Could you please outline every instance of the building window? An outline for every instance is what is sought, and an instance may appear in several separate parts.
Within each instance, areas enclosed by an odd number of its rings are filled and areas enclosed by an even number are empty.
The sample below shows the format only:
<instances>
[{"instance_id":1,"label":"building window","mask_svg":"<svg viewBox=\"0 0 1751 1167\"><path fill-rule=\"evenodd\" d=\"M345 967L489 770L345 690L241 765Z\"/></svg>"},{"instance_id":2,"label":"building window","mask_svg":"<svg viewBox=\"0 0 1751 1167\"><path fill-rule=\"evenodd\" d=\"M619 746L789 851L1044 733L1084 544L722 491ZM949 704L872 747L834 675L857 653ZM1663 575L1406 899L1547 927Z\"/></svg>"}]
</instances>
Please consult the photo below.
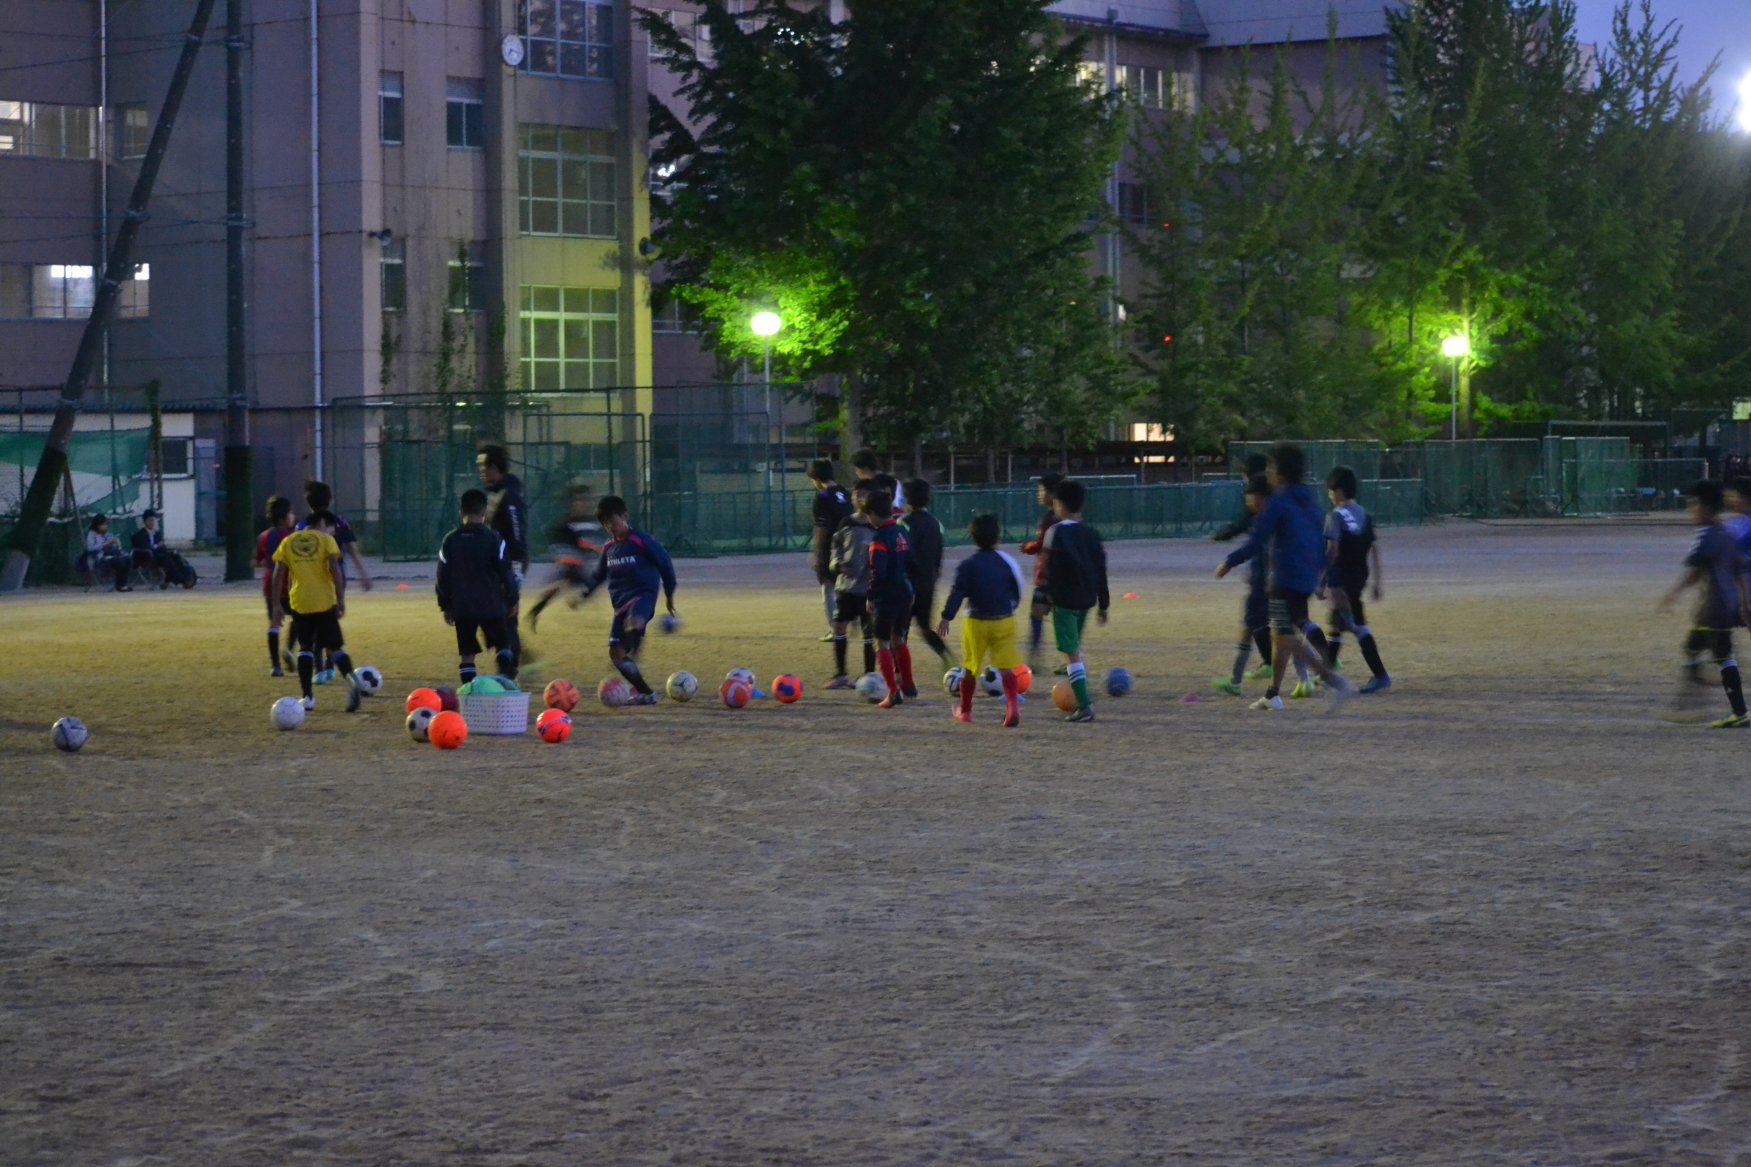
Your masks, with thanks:
<instances>
[{"instance_id":1,"label":"building window","mask_svg":"<svg viewBox=\"0 0 1751 1167\"><path fill-rule=\"evenodd\" d=\"M146 263L134 265L132 279L120 283L117 305L117 315L122 318L145 318L150 316L150 265Z\"/></svg>"},{"instance_id":2,"label":"building window","mask_svg":"<svg viewBox=\"0 0 1751 1167\"><path fill-rule=\"evenodd\" d=\"M1194 74L1187 72L1173 72L1168 77L1168 97L1169 107L1176 112L1186 114L1196 113L1198 106L1198 96Z\"/></svg>"},{"instance_id":3,"label":"building window","mask_svg":"<svg viewBox=\"0 0 1751 1167\"><path fill-rule=\"evenodd\" d=\"M447 302L449 310L455 312L485 312L488 306L488 287L484 260L480 258L478 245L469 245L465 254L452 256L448 263L448 289Z\"/></svg>"},{"instance_id":4,"label":"building window","mask_svg":"<svg viewBox=\"0 0 1751 1167\"><path fill-rule=\"evenodd\" d=\"M1120 67L1120 85L1132 99L1145 109L1159 110L1165 107L1166 91L1164 87L1164 73L1161 68L1149 66L1130 65Z\"/></svg>"},{"instance_id":5,"label":"building window","mask_svg":"<svg viewBox=\"0 0 1751 1167\"><path fill-rule=\"evenodd\" d=\"M118 106L116 116L116 154L120 160L130 160L143 158L147 151L151 130L147 108L144 103L131 103Z\"/></svg>"},{"instance_id":6,"label":"building window","mask_svg":"<svg viewBox=\"0 0 1751 1167\"><path fill-rule=\"evenodd\" d=\"M617 290L526 286L521 289L522 387L533 390L586 390L612 387L618 382L618 295Z\"/></svg>"},{"instance_id":7,"label":"building window","mask_svg":"<svg viewBox=\"0 0 1751 1167\"><path fill-rule=\"evenodd\" d=\"M682 334L698 332L700 318L696 309L671 296L661 307L652 310L652 332L658 334Z\"/></svg>"},{"instance_id":8,"label":"building window","mask_svg":"<svg viewBox=\"0 0 1751 1167\"><path fill-rule=\"evenodd\" d=\"M1143 184L1120 181L1117 185L1117 216L1125 223L1136 226L1146 225L1150 220L1148 190Z\"/></svg>"},{"instance_id":9,"label":"building window","mask_svg":"<svg viewBox=\"0 0 1751 1167\"><path fill-rule=\"evenodd\" d=\"M96 111L90 107L0 100L0 155L13 154L49 158L87 160L96 159Z\"/></svg>"},{"instance_id":10,"label":"building window","mask_svg":"<svg viewBox=\"0 0 1751 1167\"><path fill-rule=\"evenodd\" d=\"M42 264L0 264L0 317L47 319L83 319L89 316L95 300L97 285L97 269L90 265ZM121 284L124 302L134 281ZM135 271L143 271L146 265L138 265Z\"/></svg>"},{"instance_id":11,"label":"building window","mask_svg":"<svg viewBox=\"0 0 1751 1167\"><path fill-rule=\"evenodd\" d=\"M613 5L587 0L520 0L520 24L528 50L523 66L524 72L605 80L613 78Z\"/></svg>"},{"instance_id":12,"label":"building window","mask_svg":"<svg viewBox=\"0 0 1751 1167\"><path fill-rule=\"evenodd\" d=\"M1079 61L1076 70L1078 79L1084 86L1093 86L1104 90L1106 83L1106 73L1105 68L1101 63L1093 61Z\"/></svg>"},{"instance_id":13,"label":"building window","mask_svg":"<svg viewBox=\"0 0 1751 1167\"><path fill-rule=\"evenodd\" d=\"M448 80L447 97L447 143L450 148L485 149L485 123L482 81L452 78Z\"/></svg>"},{"instance_id":14,"label":"building window","mask_svg":"<svg viewBox=\"0 0 1751 1167\"><path fill-rule=\"evenodd\" d=\"M382 310L386 312L400 312L406 309L405 242L397 237L382 244L380 265Z\"/></svg>"},{"instance_id":15,"label":"building window","mask_svg":"<svg viewBox=\"0 0 1751 1167\"><path fill-rule=\"evenodd\" d=\"M612 134L606 131L525 125L520 132L520 227L522 234L609 238L616 237L616 167Z\"/></svg>"},{"instance_id":16,"label":"building window","mask_svg":"<svg viewBox=\"0 0 1751 1167\"><path fill-rule=\"evenodd\" d=\"M380 128L380 140L382 144L399 145L403 143L403 77L399 72L385 72L380 75L379 96Z\"/></svg>"}]
</instances>

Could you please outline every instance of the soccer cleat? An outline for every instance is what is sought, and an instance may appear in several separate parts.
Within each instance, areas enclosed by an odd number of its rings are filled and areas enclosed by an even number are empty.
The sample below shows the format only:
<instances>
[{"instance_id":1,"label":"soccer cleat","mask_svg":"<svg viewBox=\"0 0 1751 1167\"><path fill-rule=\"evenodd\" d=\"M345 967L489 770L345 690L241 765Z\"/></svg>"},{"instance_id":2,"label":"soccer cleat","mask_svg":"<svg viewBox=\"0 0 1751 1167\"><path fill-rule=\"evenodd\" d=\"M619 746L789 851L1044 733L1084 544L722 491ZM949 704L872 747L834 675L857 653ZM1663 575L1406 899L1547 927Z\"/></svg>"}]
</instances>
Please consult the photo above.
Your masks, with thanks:
<instances>
[{"instance_id":1,"label":"soccer cleat","mask_svg":"<svg viewBox=\"0 0 1751 1167\"><path fill-rule=\"evenodd\" d=\"M317 669L313 676L313 683L317 685L327 684L332 678L332 670L326 669Z\"/></svg>"},{"instance_id":2,"label":"soccer cleat","mask_svg":"<svg viewBox=\"0 0 1751 1167\"><path fill-rule=\"evenodd\" d=\"M1254 668L1245 674L1246 679L1260 680L1270 678L1273 674L1273 666L1267 662Z\"/></svg>"},{"instance_id":3,"label":"soccer cleat","mask_svg":"<svg viewBox=\"0 0 1751 1167\"><path fill-rule=\"evenodd\" d=\"M272 666L270 672L270 677L277 678L283 677L285 674L281 667L277 664Z\"/></svg>"},{"instance_id":4,"label":"soccer cleat","mask_svg":"<svg viewBox=\"0 0 1751 1167\"><path fill-rule=\"evenodd\" d=\"M1069 676L1069 667L1068 663L1063 663L1055 667L1052 671L1052 675L1059 676Z\"/></svg>"},{"instance_id":5,"label":"soccer cleat","mask_svg":"<svg viewBox=\"0 0 1751 1167\"><path fill-rule=\"evenodd\" d=\"M831 631L829 631L818 638L818 643L831 643L835 638L835 634Z\"/></svg>"},{"instance_id":6,"label":"soccer cleat","mask_svg":"<svg viewBox=\"0 0 1751 1167\"><path fill-rule=\"evenodd\" d=\"M901 695L908 700L915 700L919 695L919 690L914 686L908 686L901 689Z\"/></svg>"},{"instance_id":7,"label":"soccer cleat","mask_svg":"<svg viewBox=\"0 0 1751 1167\"><path fill-rule=\"evenodd\" d=\"M1244 690L1241 685L1228 678L1215 678L1212 682L1213 687L1219 692L1236 697L1244 696Z\"/></svg>"},{"instance_id":8,"label":"soccer cleat","mask_svg":"<svg viewBox=\"0 0 1751 1167\"><path fill-rule=\"evenodd\" d=\"M951 710L954 719L962 723L971 724L973 720L971 713L964 712L957 706Z\"/></svg>"},{"instance_id":9,"label":"soccer cleat","mask_svg":"<svg viewBox=\"0 0 1751 1167\"><path fill-rule=\"evenodd\" d=\"M1006 713L1002 723L1003 728L1017 728L1020 724L1019 710Z\"/></svg>"},{"instance_id":10,"label":"soccer cleat","mask_svg":"<svg viewBox=\"0 0 1751 1167\"><path fill-rule=\"evenodd\" d=\"M841 674L831 679L824 687L829 690L850 690L855 688L855 684L848 676Z\"/></svg>"},{"instance_id":11,"label":"soccer cleat","mask_svg":"<svg viewBox=\"0 0 1751 1167\"><path fill-rule=\"evenodd\" d=\"M1328 700L1327 713L1335 713L1341 710L1346 703L1359 694L1358 688L1346 678L1338 674L1328 688Z\"/></svg>"},{"instance_id":12,"label":"soccer cleat","mask_svg":"<svg viewBox=\"0 0 1751 1167\"><path fill-rule=\"evenodd\" d=\"M349 673L346 678L348 690L344 710L348 713L356 712L361 705L363 694L355 677Z\"/></svg>"},{"instance_id":13,"label":"soccer cleat","mask_svg":"<svg viewBox=\"0 0 1751 1167\"><path fill-rule=\"evenodd\" d=\"M904 698L901 692L895 691L891 691L882 701L878 702L878 708L885 709L892 709L904 703Z\"/></svg>"},{"instance_id":14,"label":"soccer cleat","mask_svg":"<svg viewBox=\"0 0 1751 1167\"><path fill-rule=\"evenodd\" d=\"M1294 686L1289 695L1291 699L1306 699L1314 696L1314 685L1311 679L1299 682Z\"/></svg>"},{"instance_id":15,"label":"soccer cleat","mask_svg":"<svg viewBox=\"0 0 1751 1167\"><path fill-rule=\"evenodd\" d=\"M1261 711L1281 711L1284 707L1281 696L1266 696L1258 699L1250 705L1249 709Z\"/></svg>"},{"instance_id":16,"label":"soccer cleat","mask_svg":"<svg viewBox=\"0 0 1751 1167\"><path fill-rule=\"evenodd\" d=\"M1734 715L1711 722L1711 728L1723 729L1751 727L1751 715Z\"/></svg>"},{"instance_id":17,"label":"soccer cleat","mask_svg":"<svg viewBox=\"0 0 1751 1167\"><path fill-rule=\"evenodd\" d=\"M1359 692L1363 694L1369 694L1391 689L1392 681L1388 674L1381 674L1373 677L1361 686Z\"/></svg>"},{"instance_id":18,"label":"soccer cleat","mask_svg":"<svg viewBox=\"0 0 1751 1167\"><path fill-rule=\"evenodd\" d=\"M313 711L316 706L314 696L306 696L301 699L302 707L307 711Z\"/></svg>"},{"instance_id":19,"label":"soccer cleat","mask_svg":"<svg viewBox=\"0 0 1751 1167\"><path fill-rule=\"evenodd\" d=\"M658 694L654 692L635 694L626 702L630 706L650 706L657 705L660 701Z\"/></svg>"},{"instance_id":20,"label":"soccer cleat","mask_svg":"<svg viewBox=\"0 0 1751 1167\"><path fill-rule=\"evenodd\" d=\"M1093 722L1097 719L1092 707L1084 706L1068 714L1064 720L1068 722Z\"/></svg>"}]
</instances>

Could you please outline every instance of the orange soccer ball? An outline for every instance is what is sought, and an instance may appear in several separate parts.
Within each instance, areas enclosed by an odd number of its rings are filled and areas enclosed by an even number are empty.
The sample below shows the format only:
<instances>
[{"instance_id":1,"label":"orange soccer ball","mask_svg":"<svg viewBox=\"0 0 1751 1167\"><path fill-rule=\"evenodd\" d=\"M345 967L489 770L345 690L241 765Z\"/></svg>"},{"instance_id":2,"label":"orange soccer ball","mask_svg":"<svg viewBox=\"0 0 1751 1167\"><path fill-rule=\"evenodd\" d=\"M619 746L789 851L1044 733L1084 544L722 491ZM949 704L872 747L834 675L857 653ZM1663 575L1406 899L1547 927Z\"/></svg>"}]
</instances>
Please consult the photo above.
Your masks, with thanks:
<instances>
[{"instance_id":1,"label":"orange soccer ball","mask_svg":"<svg viewBox=\"0 0 1751 1167\"><path fill-rule=\"evenodd\" d=\"M467 738L468 730L463 716L458 711L448 710L439 713L433 718L428 728L428 739L440 749L451 750L459 748Z\"/></svg>"},{"instance_id":2,"label":"orange soccer ball","mask_svg":"<svg viewBox=\"0 0 1751 1167\"><path fill-rule=\"evenodd\" d=\"M580 696L574 684L567 679L557 678L547 684L544 691L544 702L548 708L569 712L575 708Z\"/></svg>"},{"instance_id":3,"label":"orange soccer ball","mask_svg":"<svg viewBox=\"0 0 1751 1167\"><path fill-rule=\"evenodd\" d=\"M1078 702L1072 685L1067 681L1060 681L1052 689L1052 700L1058 709L1067 713L1075 711L1078 707Z\"/></svg>"},{"instance_id":4,"label":"orange soccer ball","mask_svg":"<svg viewBox=\"0 0 1751 1167\"><path fill-rule=\"evenodd\" d=\"M413 690L406 699L406 712L412 714L415 710L423 708L432 710L436 712L441 710L441 700L438 694L434 689L427 687L421 687Z\"/></svg>"},{"instance_id":5,"label":"orange soccer ball","mask_svg":"<svg viewBox=\"0 0 1751 1167\"><path fill-rule=\"evenodd\" d=\"M1025 694L1031 686L1033 675L1031 668L1027 664L1023 663L1017 665L1011 670L1016 680L1018 692Z\"/></svg>"},{"instance_id":6,"label":"orange soccer ball","mask_svg":"<svg viewBox=\"0 0 1751 1167\"><path fill-rule=\"evenodd\" d=\"M535 726L537 734L542 741L554 744L562 743L569 738L573 722L565 710L558 708L549 708L541 713L536 720Z\"/></svg>"},{"instance_id":7,"label":"orange soccer ball","mask_svg":"<svg viewBox=\"0 0 1751 1167\"><path fill-rule=\"evenodd\" d=\"M745 707L752 698L752 687L745 682L732 677L724 681L720 687L720 698L726 707L736 709Z\"/></svg>"},{"instance_id":8,"label":"orange soccer ball","mask_svg":"<svg viewBox=\"0 0 1751 1167\"><path fill-rule=\"evenodd\" d=\"M803 691L803 686L800 678L791 674L784 674L775 678L772 683L773 696L781 703L792 703L799 699Z\"/></svg>"}]
</instances>

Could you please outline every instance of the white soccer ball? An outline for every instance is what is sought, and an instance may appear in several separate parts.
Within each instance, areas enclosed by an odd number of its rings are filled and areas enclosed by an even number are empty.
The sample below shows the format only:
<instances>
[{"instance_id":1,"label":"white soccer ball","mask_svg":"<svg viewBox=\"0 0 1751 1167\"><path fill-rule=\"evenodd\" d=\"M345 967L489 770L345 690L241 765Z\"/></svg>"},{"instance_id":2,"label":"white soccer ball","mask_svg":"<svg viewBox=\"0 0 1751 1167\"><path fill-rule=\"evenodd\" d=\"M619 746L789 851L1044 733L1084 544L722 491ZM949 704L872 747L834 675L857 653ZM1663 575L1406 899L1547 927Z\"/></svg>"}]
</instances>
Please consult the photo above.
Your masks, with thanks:
<instances>
[{"instance_id":1,"label":"white soccer ball","mask_svg":"<svg viewBox=\"0 0 1751 1167\"><path fill-rule=\"evenodd\" d=\"M367 697L376 695L382 687L384 680L380 670L373 666L368 665L357 668L354 673L355 680L359 691L362 695Z\"/></svg>"},{"instance_id":2,"label":"white soccer ball","mask_svg":"<svg viewBox=\"0 0 1751 1167\"><path fill-rule=\"evenodd\" d=\"M429 742L429 730L430 724L439 711L423 706L413 710L406 718L406 727L414 742Z\"/></svg>"},{"instance_id":3,"label":"white soccer ball","mask_svg":"<svg viewBox=\"0 0 1751 1167\"><path fill-rule=\"evenodd\" d=\"M698 680L692 673L684 671L678 671L669 677L666 684L666 691L671 700L678 702L688 702L698 691Z\"/></svg>"},{"instance_id":4,"label":"white soccer ball","mask_svg":"<svg viewBox=\"0 0 1751 1167\"><path fill-rule=\"evenodd\" d=\"M68 716L58 719L54 724L52 730L52 739L55 747L65 752L76 752L82 748L90 736L86 727L77 717Z\"/></svg>"},{"instance_id":5,"label":"white soccer ball","mask_svg":"<svg viewBox=\"0 0 1751 1167\"><path fill-rule=\"evenodd\" d=\"M871 672L863 675L856 681L856 691L871 703L878 703L888 697L888 687L880 674Z\"/></svg>"},{"instance_id":6,"label":"white soccer ball","mask_svg":"<svg viewBox=\"0 0 1751 1167\"><path fill-rule=\"evenodd\" d=\"M748 669L739 667L730 669L726 676L725 680L738 680L748 685L751 690L757 687L754 673Z\"/></svg>"},{"instance_id":7,"label":"white soccer ball","mask_svg":"<svg viewBox=\"0 0 1751 1167\"><path fill-rule=\"evenodd\" d=\"M943 684L946 691L951 697L959 697L961 682L967 671L959 665L948 670L943 679Z\"/></svg>"},{"instance_id":8,"label":"white soccer ball","mask_svg":"<svg viewBox=\"0 0 1751 1167\"><path fill-rule=\"evenodd\" d=\"M296 697L286 696L275 701L272 707L272 721L280 730L291 730L299 727L305 719L305 710L300 699Z\"/></svg>"},{"instance_id":9,"label":"white soccer ball","mask_svg":"<svg viewBox=\"0 0 1751 1167\"><path fill-rule=\"evenodd\" d=\"M987 666L980 674L978 680L978 687L983 694L989 697L1000 697L1004 695L1001 673L993 666Z\"/></svg>"}]
</instances>

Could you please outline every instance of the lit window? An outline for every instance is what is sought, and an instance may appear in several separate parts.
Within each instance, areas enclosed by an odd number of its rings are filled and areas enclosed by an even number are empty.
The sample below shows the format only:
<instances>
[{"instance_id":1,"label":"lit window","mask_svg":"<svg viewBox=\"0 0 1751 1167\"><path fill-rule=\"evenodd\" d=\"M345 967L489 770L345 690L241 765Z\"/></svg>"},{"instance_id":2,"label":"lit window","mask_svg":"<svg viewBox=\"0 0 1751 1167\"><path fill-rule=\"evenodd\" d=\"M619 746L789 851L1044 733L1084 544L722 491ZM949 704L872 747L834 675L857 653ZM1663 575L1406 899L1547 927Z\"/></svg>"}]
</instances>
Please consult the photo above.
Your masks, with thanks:
<instances>
[{"instance_id":1,"label":"lit window","mask_svg":"<svg viewBox=\"0 0 1751 1167\"><path fill-rule=\"evenodd\" d=\"M0 100L0 154L15 154L47 158L89 160L96 158L96 111L90 107Z\"/></svg>"},{"instance_id":2,"label":"lit window","mask_svg":"<svg viewBox=\"0 0 1751 1167\"><path fill-rule=\"evenodd\" d=\"M0 264L0 317L48 319L82 319L88 317L94 303L97 284L96 269L89 265L43 264ZM129 285L123 284L124 293Z\"/></svg>"},{"instance_id":3,"label":"lit window","mask_svg":"<svg viewBox=\"0 0 1751 1167\"><path fill-rule=\"evenodd\" d=\"M616 167L613 136L606 131L547 126L524 125L520 129L520 229L523 234L610 238L617 236Z\"/></svg>"},{"instance_id":4,"label":"lit window","mask_svg":"<svg viewBox=\"0 0 1751 1167\"><path fill-rule=\"evenodd\" d=\"M117 305L117 316L124 318L144 318L150 316L150 264L142 263L134 266L132 279L120 283Z\"/></svg>"},{"instance_id":5,"label":"lit window","mask_svg":"<svg viewBox=\"0 0 1751 1167\"><path fill-rule=\"evenodd\" d=\"M485 122L482 84L479 80L453 79L448 80L447 97L447 143L450 148L483 149L485 145Z\"/></svg>"},{"instance_id":6,"label":"lit window","mask_svg":"<svg viewBox=\"0 0 1751 1167\"><path fill-rule=\"evenodd\" d=\"M403 78L399 72L385 72L380 75L379 98L380 122L380 140L383 144L400 145L403 141Z\"/></svg>"},{"instance_id":7,"label":"lit window","mask_svg":"<svg viewBox=\"0 0 1751 1167\"><path fill-rule=\"evenodd\" d=\"M1157 67L1132 65L1121 67L1123 74L1120 84L1131 98L1145 109L1163 109L1165 104L1164 71Z\"/></svg>"},{"instance_id":8,"label":"lit window","mask_svg":"<svg viewBox=\"0 0 1751 1167\"><path fill-rule=\"evenodd\" d=\"M520 24L528 49L522 68L529 73L607 80L613 77L613 5L587 0L520 0Z\"/></svg>"},{"instance_id":9,"label":"lit window","mask_svg":"<svg viewBox=\"0 0 1751 1167\"><path fill-rule=\"evenodd\" d=\"M586 390L613 387L618 381L618 295L617 290L526 286L521 289L522 387L531 390Z\"/></svg>"}]
</instances>

